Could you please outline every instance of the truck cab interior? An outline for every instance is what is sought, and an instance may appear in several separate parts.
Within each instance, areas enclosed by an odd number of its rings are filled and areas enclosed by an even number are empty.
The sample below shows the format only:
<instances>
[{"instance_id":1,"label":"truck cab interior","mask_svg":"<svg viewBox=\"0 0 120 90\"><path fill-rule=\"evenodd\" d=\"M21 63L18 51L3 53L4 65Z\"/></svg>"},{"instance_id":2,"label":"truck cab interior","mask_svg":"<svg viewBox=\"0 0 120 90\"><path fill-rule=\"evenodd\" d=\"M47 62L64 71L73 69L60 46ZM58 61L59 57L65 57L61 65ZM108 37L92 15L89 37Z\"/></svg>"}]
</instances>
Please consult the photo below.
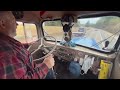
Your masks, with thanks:
<instances>
[{"instance_id":1,"label":"truck cab interior","mask_svg":"<svg viewBox=\"0 0 120 90\"><path fill-rule=\"evenodd\" d=\"M32 55L33 57L33 61L36 63L41 63L43 59L49 55L49 54L53 54L55 59L55 65L52 70L55 77L53 78L60 79L120 79L120 12L118 11L13 11L13 13L16 18L18 25L17 30L17 34L14 38L21 42L29 51Z\"/></svg>"}]
</instances>

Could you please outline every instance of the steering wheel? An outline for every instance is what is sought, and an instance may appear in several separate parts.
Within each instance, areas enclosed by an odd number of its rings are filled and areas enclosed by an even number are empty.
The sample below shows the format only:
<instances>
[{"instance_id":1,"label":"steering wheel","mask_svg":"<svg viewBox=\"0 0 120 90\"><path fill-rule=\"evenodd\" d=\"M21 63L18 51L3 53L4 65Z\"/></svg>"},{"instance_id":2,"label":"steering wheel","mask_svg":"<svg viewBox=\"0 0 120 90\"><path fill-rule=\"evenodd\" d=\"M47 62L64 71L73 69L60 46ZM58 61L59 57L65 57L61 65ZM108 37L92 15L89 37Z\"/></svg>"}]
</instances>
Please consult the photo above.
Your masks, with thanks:
<instances>
[{"instance_id":1,"label":"steering wheel","mask_svg":"<svg viewBox=\"0 0 120 90\"><path fill-rule=\"evenodd\" d=\"M42 48L43 49L44 49L47 54L44 56L40 58L33 60L36 61L43 60L44 59L54 52L54 50L55 50L57 45L57 41L54 37L50 36L46 36L42 38L41 38L36 41L35 42L35 43L31 44L28 49L29 51L31 48L31 47L40 40L41 43L36 50L32 51L31 55L32 53L32 55ZM44 44L44 38L47 38L45 37L49 37L54 39L55 40L55 44L51 50L49 51L47 50L45 45ZM49 47L48 45L47 47Z\"/></svg>"},{"instance_id":2,"label":"steering wheel","mask_svg":"<svg viewBox=\"0 0 120 90\"><path fill-rule=\"evenodd\" d=\"M45 49L45 50L47 54L44 56L38 59L33 60L36 61L42 60L49 56L49 55L53 53L56 48L57 44L57 41L54 37L50 36L46 36L44 37L39 39L34 43L29 46L28 50L30 50L33 45L40 40L41 43L36 50L34 50L31 54L33 55L35 53L40 49L41 49L41 47ZM55 40L55 44L52 49L52 50L48 52L47 48L46 50L45 48L47 47L44 45L44 41L45 37L49 37L54 39ZM53 67L50 71L52 74L54 79L56 79L56 77Z\"/></svg>"}]
</instances>

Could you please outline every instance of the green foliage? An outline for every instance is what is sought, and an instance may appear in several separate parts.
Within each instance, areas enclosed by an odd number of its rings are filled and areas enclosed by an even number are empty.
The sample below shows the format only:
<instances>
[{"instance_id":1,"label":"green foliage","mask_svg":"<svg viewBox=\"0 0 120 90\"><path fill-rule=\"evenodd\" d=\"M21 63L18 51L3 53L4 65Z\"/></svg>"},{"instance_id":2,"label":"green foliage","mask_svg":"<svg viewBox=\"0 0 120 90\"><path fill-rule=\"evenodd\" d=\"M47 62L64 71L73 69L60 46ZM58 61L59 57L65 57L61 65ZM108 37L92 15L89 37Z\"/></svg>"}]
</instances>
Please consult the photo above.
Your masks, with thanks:
<instances>
[{"instance_id":1,"label":"green foliage","mask_svg":"<svg viewBox=\"0 0 120 90\"><path fill-rule=\"evenodd\" d=\"M89 26L92 27L105 30L109 32L114 33L115 31L116 30L120 28L115 28L119 26L117 25L120 24L120 18L115 16L103 16L105 17L101 17L96 23L97 24L91 24L89 23ZM89 22L86 23L87 25L88 23Z\"/></svg>"},{"instance_id":2,"label":"green foliage","mask_svg":"<svg viewBox=\"0 0 120 90\"><path fill-rule=\"evenodd\" d=\"M45 24L45 26L61 26L61 21L46 21Z\"/></svg>"},{"instance_id":3,"label":"green foliage","mask_svg":"<svg viewBox=\"0 0 120 90\"><path fill-rule=\"evenodd\" d=\"M84 25L87 27L91 26L90 25L90 21L86 21L88 22Z\"/></svg>"},{"instance_id":4,"label":"green foliage","mask_svg":"<svg viewBox=\"0 0 120 90\"><path fill-rule=\"evenodd\" d=\"M120 19L117 17L111 16L107 16L105 17L101 17L101 19L97 21L96 25L94 26L101 29L108 27L110 25L114 25L118 23L120 23Z\"/></svg>"},{"instance_id":5,"label":"green foliage","mask_svg":"<svg viewBox=\"0 0 120 90\"><path fill-rule=\"evenodd\" d=\"M116 31L114 30L116 30L120 29L120 18L115 16L103 16L105 17L100 17L100 19L94 24L89 22L91 21L89 21L85 24L81 24L79 20L77 24L76 22L74 25L74 27L86 26L84 27L92 27L100 29L107 30L107 31L112 33ZM61 21L59 20L57 21L46 21L44 25L47 26L62 26L61 23Z\"/></svg>"},{"instance_id":6,"label":"green foliage","mask_svg":"<svg viewBox=\"0 0 120 90\"><path fill-rule=\"evenodd\" d=\"M72 26L75 27L79 27L80 26L79 23L76 23Z\"/></svg>"}]
</instances>

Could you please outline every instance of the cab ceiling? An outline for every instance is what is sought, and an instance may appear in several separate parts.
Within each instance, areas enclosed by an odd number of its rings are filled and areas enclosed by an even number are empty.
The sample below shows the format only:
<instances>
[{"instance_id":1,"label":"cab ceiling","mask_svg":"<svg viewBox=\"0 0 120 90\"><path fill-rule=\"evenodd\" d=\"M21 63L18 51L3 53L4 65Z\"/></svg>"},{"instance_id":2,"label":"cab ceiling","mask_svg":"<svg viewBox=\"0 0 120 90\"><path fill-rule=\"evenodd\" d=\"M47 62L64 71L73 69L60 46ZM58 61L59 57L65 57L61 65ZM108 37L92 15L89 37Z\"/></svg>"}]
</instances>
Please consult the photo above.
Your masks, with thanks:
<instances>
[{"instance_id":1,"label":"cab ceiling","mask_svg":"<svg viewBox=\"0 0 120 90\"><path fill-rule=\"evenodd\" d=\"M102 12L106 12L104 11L24 11L24 17L21 19L16 21L28 22L33 23L35 23L48 18L52 19L56 19L60 18L65 14L71 14L78 17L81 16L89 14L93 14Z\"/></svg>"}]
</instances>

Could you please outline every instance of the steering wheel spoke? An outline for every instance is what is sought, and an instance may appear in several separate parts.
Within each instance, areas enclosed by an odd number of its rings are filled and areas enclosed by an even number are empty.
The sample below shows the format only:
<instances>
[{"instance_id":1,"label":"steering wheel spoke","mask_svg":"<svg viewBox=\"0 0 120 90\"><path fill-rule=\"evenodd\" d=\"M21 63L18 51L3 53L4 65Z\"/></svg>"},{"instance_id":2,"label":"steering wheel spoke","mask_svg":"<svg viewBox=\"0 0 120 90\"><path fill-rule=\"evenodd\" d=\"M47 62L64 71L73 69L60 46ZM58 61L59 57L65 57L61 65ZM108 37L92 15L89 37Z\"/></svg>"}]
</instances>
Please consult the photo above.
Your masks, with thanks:
<instances>
[{"instance_id":1,"label":"steering wheel spoke","mask_svg":"<svg viewBox=\"0 0 120 90\"><path fill-rule=\"evenodd\" d=\"M42 38L39 39L34 43L29 46L28 50L30 50L34 44L36 44L39 40L41 42L39 46L38 46L36 50L32 51L31 55L32 53L32 55L36 53L37 51L41 49L45 51L44 52L47 54L44 56L34 60L35 61L43 60L44 59L54 52L56 48L57 42L55 38L51 36L45 36L45 37L41 39ZM55 39L55 44L52 48L52 46L47 46L44 44L45 42L44 38L46 37L49 37ZM47 49L50 48L50 51Z\"/></svg>"}]
</instances>

